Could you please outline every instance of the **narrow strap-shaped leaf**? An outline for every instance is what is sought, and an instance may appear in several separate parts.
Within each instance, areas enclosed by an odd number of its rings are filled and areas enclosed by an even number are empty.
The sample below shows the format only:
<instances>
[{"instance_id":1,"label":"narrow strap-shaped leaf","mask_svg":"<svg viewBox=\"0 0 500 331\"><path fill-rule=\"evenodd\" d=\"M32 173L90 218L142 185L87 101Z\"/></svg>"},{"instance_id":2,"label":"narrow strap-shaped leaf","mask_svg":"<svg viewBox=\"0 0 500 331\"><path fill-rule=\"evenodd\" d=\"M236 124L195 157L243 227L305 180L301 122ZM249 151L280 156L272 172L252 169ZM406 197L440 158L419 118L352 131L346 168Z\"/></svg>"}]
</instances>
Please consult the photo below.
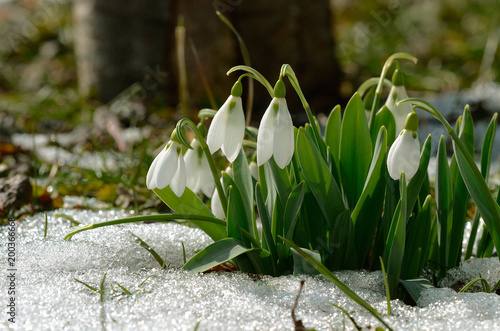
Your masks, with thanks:
<instances>
[{"instance_id":1,"label":"narrow strap-shaped leaf","mask_svg":"<svg viewBox=\"0 0 500 331\"><path fill-rule=\"evenodd\" d=\"M284 238L280 238L287 244L294 249L302 256L317 270L350 298L364 308L371 314L376 318L386 327L390 330L392 329L384 320L378 311L365 301L346 285L341 281L330 271L316 259L292 242Z\"/></svg>"},{"instance_id":2,"label":"narrow strap-shaped leaf","mask_svg":"<svg viewBox=\"0 0 500 331\"><path fill-rule=\"evenodd\" d=\"M266 243L272 258L273 268L276 273L276 262L278 259L278 253L276 247L276 239L272 236L271 225L272 220L268 213L262 193L260 184L258 182L255 189L256 201L262 225L263 230L263 234L265 238Z\"/></svg>"},{"instance_id":3,"label":"narrow strap-shaped leaf","mask_svg":"<svg viewBox=\"0 0 500 331\"><path fill-rule=\"evenodd\" d=\"M405 252L403 260L403 264L401 278L404 279L410 279L418 277L421 275L422 270L429 247L431 227L431 197L429 194L416 217L411 219L407 227L407 238L405 246Z\"/></svg>"},{"instance_id":4,"label":"narrow strap-shaped leaf","mask_svg":"<svg viewBox=\"0 0 500 331\"><path fill-rule=\"evenodd\" d=\"M453 195L451 177L448 162L444 136L441 136L438 148L437 156L436 175L436 185L435 190L438 227L439 253L439 264L445 268L450 266L451 261L448 261L450 245L453 216ZM446 269L440 268L440 276L443 277L445 275Z\"/></svg>"},{"instance_id":5,"label":"narrow strap-shaped leaf","mask_svg":"<svg viewBox=\"0 0 500 331\"><path fill-rule=\"evenodd\" d=\"M335 169L339 169L340 140L341 128L341 109L340 105L336 105L329 115L325 131L325 140L326 144L329 149L332 156Z\"/></svg>"},{"instance_id":6,"label":"narrow strap-shaped leaf","mask_svg":"<svg viewBox=\"0 0 500 331\"><path fill-rule=\"evenodd\" d=\"M252 220L253 216L253 209L254 203L253 199L254 195L252 177L245 153L242 147L238 156L233 163L234 181L240 193L245 211L247 220Z\"/></svg>"},{"instance_id":7,"label":"narrow strap-shaped leaf","mask_svg":"<svg viewBox=\"0 0 500 331\"><path fill-rule=\"evenodd\" d=\"M153 190L158 197L169 207L174 211L180 214L194 214L211 217L215 217L212 213L196 194L194 193L187 187L181 197L177 197L168 185L165 188L161 189L156 188ZM225 226L222 226L211 223L203 222L198 222L194 219L193 223L202 230L214 240L218 240L227 237Z\"/></svg>"},{"instance_id":8,"label":"narrow strap-shaped leaf","mask_svg":"<svg viewBox=\"0 0 500 331\"><path fill-rule=\"evenodd\" d=\"M346 268L351 269L355 269L359 267L358 263L363 263L358 261L358 257L354 239L355 239L355 233L353 223L350 214L350 210L348 208L338 215L333 224L330 230L329 241L329 246L324 255L325 266L326 266L331 270L338 270Z\"/></svg>"},{"instance_id":9,"label":"narrow strap-shaped leaf","mask_svg":"<svg viewBox=\"0 0 500 331\"><path fill-rule=\"evenodd\" d=\"M499 251L500 249L500 208L492 196L485 182L476 166L469 163L459 147L457 147L457 144L454 140L453 146L458 165L463 178L469 192L481 214L490 234L491 234L495 248Z\"/></svg>"},{"instance_id":10,"label":"narrow strap-shaped leaf","mask_svg":"<svg viewBox=\"0 0 500 331\"><path fill-rule=\"evenodd\" d=\"M293 189L288 198L287 203L285 207L284 226L284 230L285 238L292 239L296 224L298 215L304 199L305 189L306 184L302 181Z\"/></svg>"},{"instance_id":11,"label":"narrow strap-shaped leaf","mask_svg":"<svg viewBox=\"0 0 500 331\"><path fill-rule=\"evenodd\" d=\"M492 151L495 135L497 123L497 116L496 112L493 116L487 129L484 138L481 153L481 173L486 182L488 182ZM476 238L479 225L479 221L480 217L479 209L476 209L472 226L471 232L466 251L464 258L464 261L468 259L472 256L472 252L473 248ZM497 198L497 204L498 202L498 196Z\"/></svg>"},{"instance_id":12,"label":"narrow strap-shaped leaf","mask_svg":"<svg viewBox=\"0 0 500 331\"><path fill-rule=\"evenodd\" d=\"M198 273L206 271L220 264L233 259L240 255L253 251L260 251L260 249L254 248L256 249L249 248L239 241L233 238L226 238L215 242L201 250L186 263L182 268L189 271L193 273Z\"/></svg>"},{"instance_id":13,"label":"narrow strap-shaped leaf","mask_svg":"<svg viewBox=\"0 0 500 331\"><path fill-rule=\"evenodd\" d=\"M425 181L427 177L427 171L431 155L431 135L429 134L423 145L422 151L421 151L419 167L416 173L409 182L407 191L408 197L408 211L407 218L408 220L421 191L422 186Z\"/></svg>"},{"instance_id":14,"label":"narrow strap-shaped leaf","mask_svg":"<svg viewBox=\"0 0 500 331\"><path fill-rule=\"evenodd\" d=\"M372 157L372 144L366 116L363 103L358 93L355 93L348 103L345 110L342 122L339 160L340 164L340 171L342 182L342 188L347 198L349 208L353 209L362 193L368 171Z\"/></svg>"},{"instance_id":15,"label":"narrow strap-shaped leaf","mask_svg":"<svg viewBox=\"0 0 500 331\"><path fill-rule=\"evenodd\" d=\"M385 105L376 113L374 123L374 127L370 130L372 133L371 139L373 144L375 145L379 130L383 126L387 129L387 146L390 147L394 141L399 132L396 132L396 125L395 121L394 116L390 110Z\"/></svg>"},{"instance_id":16,"label":"narrow strap-shaped leaf","mask_svg":"<svg viewBox=\"0 0 500 331\"><path fill-rule=\"evenodd\" d=\"M393 218L387 239L384 255L384 263L387 267L387 274L391 296L391 298L397 298L398 287L401 271L405 247L406 237L406 225L407 194L405 174L402 171L400 181L400 192L401 198Z\"/></svg>"},{"instance_id":17,"label":"narrow strap-shaped leaf","mask_svg":"<svg viewBox=\"0 0 500 331\"><path fill-rule=\"evenodd\" d=\"M455 156L453 156L450 166L450 172L452 180L453 190L453 215L449 247L448 267L451 268L459 265L462 255L462 250L464 233L467 214L467 204L469 197L468 192L457 165ZM467 106L464 111L464 112L459 130L459 136L462 141L471 155L474 155L474 122Z\"/></svg>"},{"instance_id":18,"label":"narrow strap-shaped leaf","mask_svg":"<svg viewBox=\"0 0 500 331\"><path fill-rule=\"evenodd\" d=\"M384 194L386 186L384 175L386 167L387 131L383 125L379 131L374 150L374 156L372 160L363 191L351 215L355 231L355 245L360 262L364 261L372 244L373 239L383 208Z\"/></svg>"},{"instance_id":19,"label":"narrow strap-shaped leaf","mask_svg":"<svg viewBox=\"0 0 500 331\"><path fill-rule=\"evenodd\" d=\"M303 128L300 128L297 140L297 151L300 163L305 179L311 190L326 220L331 223L339 213L345 210L344 204L340 190L331 173L326 163L321 156L317 148L312 141L312 139Z\"/></svg>"},{"instance_id":20,"label":"narrow strap-shaped leaf","mask_svg":"<svg viewBox=\"0 0 500 331\"><path fill-rule=\"evenodd\" d=\"M285 206L289 195L292 190L292 187L288 172L286 167L282 169L278 167L276 163L272 157L269 162L269 167L273 175L274 182L275 184L275 188L283 206Z\"/></svg>"},{"instance_id":21,"label":"narrow strap-shaped leaf","mask_svg":"<svg viewBox=\"0 0 500 331\"><path fill-rule=\"evenodd\" d=\"M434 288L434 287L430 282L430 281L424 278L413 278L415 279L402 280L400 281L415 302L419 302L418 301L424 291L428 289Z\"/></svg>"}]
</instances>

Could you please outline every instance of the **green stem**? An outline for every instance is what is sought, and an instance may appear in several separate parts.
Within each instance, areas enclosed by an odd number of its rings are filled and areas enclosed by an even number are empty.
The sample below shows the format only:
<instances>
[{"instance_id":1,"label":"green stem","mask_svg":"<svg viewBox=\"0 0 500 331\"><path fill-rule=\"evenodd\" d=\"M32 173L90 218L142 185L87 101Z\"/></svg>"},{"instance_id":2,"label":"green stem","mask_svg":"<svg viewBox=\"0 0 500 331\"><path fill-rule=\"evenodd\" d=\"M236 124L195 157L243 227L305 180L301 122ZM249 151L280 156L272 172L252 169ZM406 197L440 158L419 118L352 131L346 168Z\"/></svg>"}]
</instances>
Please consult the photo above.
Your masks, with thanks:
<instances>
[{"instance_id":1,"label":"green stem","mask_svg":"<svg viewBox=\"0 0 500 331\"><path fill-rule=\"evenodd\" d=\"M380 77L372 77L361 84L359 88L358 87L358 92L361 98L371 87L372 87L378 84L380 79ZM383 81L383 86L389 87L393 86L392 82L388 79L384 78Z\"/></svg>"},{"instance_id":2,"label":"green stem","mask_svg":"<svg viewBox=\"0 0 500 331\"><path fill-rule=\"evenodd\" d=\"M309 121L313 131L313 133L318 144L318 147L320 147L320 143L322 139L320 132L319 126L304 95L302 91L297 78L292 68L289 64L284 64L281 69L280 76L287 76L292 86L295 90L300 99ZM326 148L319 148L320 151L323 158L326 160Z\"/></svg>"},{"instance_id":3,"label":"green stem","mask_svg":"<svg viewBox=\"0 0 500 331\"><path fill-rule=\"evenodd\" d=\"M216 13L224 24L226 24L236 37L238 41L241 53L243 57L243 61L246 66L251 66L250 55L247 47L243 39L236 29L232 24L223 14L216 10ZM249 80L248 88L247 109L246 126L250 125L251 118L253 105L254 93L254 87L253 80Z\"/></svg>"},{"instance_id":4,"label":"green stem","mask_svg":"<svg viewBox=\"0 0 500 331\"><path fill-rule=\"evenodd\" d=\"M378 109L382 91L382 89L385 77L393 61L397 59L407 59L413 62L413 63L417 63L418 59L409 54L405 53L395 53L390 56L386 61L383 67L377 86L375 93L371 111L369 126L371 130L375 119L375 113Z\"/></svg>"},{"instance_id":5,"label":"green stem","mask_svg":"<svg viewBox=\"0 0 500 331\"><path fill-rule=\"evenodd\" d=\"M112 225L131 223L146 221L152 221L156 220L161 222L179 220L193 220L204 221L226 226L226 221L213 217L206 216L193 214L160 214L156 215L150 215L136 216L127 218L119 219L97 223L90 224L75 228L69 232L64 238L64 240L70 240L76 234L84 231Z\"/></svg>"},{"instance_id":6,"label":"green stem","mask_svg":"<svg viewBox=\"0 0 500 331\"><path fill-rule=\"evenodd\" d=\"M205 154L217 189L223 210L227 219L227 198L225 194L224 190L221 184L219 173L214 160L206 142L205 139L194 123L190 119L184 118L178 122L176 128L177 136L182 144L191 149L192 148L185 138L182 128L185 125L189 127L195 135L196 138L200 144L200 146Z\"/></svg>"},{"instance_id":7,"label":"green stem","mask_svg":"<svg viewBox=\"0 0 500 331\"><path fill-rule=\"evenodd\" d=\"M228 75L235 71L240 70L248 72L250 77L256 80L262 84L268 91L272 98L273 96L274 98L274 90L272 86L269 82L263 75L253 68L243 65L240 65L233 67L225 74Z\"/></svg>"}]
</instances>

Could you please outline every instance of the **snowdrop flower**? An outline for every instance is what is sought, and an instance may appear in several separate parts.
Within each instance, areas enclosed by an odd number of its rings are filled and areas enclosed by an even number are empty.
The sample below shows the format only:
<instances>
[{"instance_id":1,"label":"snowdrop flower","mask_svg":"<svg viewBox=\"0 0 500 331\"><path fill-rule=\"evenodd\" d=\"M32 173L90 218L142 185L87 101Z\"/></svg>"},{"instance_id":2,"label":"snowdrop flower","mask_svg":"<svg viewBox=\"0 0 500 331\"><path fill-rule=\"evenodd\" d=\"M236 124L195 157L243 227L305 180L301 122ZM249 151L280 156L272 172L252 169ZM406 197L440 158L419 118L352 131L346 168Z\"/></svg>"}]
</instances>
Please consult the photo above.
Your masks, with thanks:
<instances>
[{"instance_id":1,"label":"snowdrop flower","mask_svg":"<svg viewBox=\"0 0 500 331\"><path fill-rule=\"evenodd\" d=\"M229 97L215 115L208 131L207 142L209 149L212 154L221 149L228 160L232 163L238 155L241 148L245 132L245 121L241 99L242 89L241 82L237 81L233 87Z\"/></svg>"},{"instance_id":2,"label":"snowdrop flower","mask_svg":"<svg viewBox=\"0 0 500 331\"><path fill-rule=\"evenodd\" d=\"M406 180L407 182L414 176L418 169L420 161L420 145L417 133L418 125L418 116L413 112L407 116L404 128L392 145L389 151L387 161L388 171L392 179L396 180L400 179L401 172L405 171Z\"/></svg>"},{"instance_id":3,"label":"snowdrop flower","mask_svg":"<svg viewBox=\"0 0 500 331\"><path fill-rule=\"evenodd\" d=\"M202 150L198 141L195 138L191 143L193 149L189 149L184 155L184 159L186 166L187 177L186 186L196 193L202 193L209 198L212 194L215 186L207 159Z\"/></svg>"},{"instance_id":4,"label":"snowdrop flower","mask_svg":"<svg viewBox=\"0 0 500 331\"><path fill-rule=\"evenodd\" d=\"M259 179L259 172L257 163L253 161L251 161L249 165L250 172L253 178L258 181Z\"/></svg>"},{"instance_id":5,"label":"snowdrop flower","mask_svg":"<svg viewBox=\"0 0 500 331\"><path fill-rule=\"evenodd\" d=\"M392 78L393 86L391 89L388 97L386 103L387 108L392 112L395 119L396 127L396 133L400 132L404 129L404 125L408 114L413 113L412 105L409 103L405 103L398 105L396 103L401 100L408 98L406 90L404 86L404 78L403 73L396 69L394 73Z\"/></svg>"},{"instance_id":6,"label":"snowdrop flower","mask_svg":"<svg viewBox=\"0 0 500 331\"><path fill-rule=\"evenodd\" d=\"M284 84L280 78L275 87L275 96L264 114L260 124L257 140L257 165L261 166L273 156L278 166L282 169L290 163L294 150L294 134L292 121L285 98L285 89Z\"/></svg>"},{"instance_id":7,"label":"snowdrop flower","mask_svg":"<svg viewBox=\"0 0 500 331\"><path fill-rule=\"evenodd\" d=\"M214 190L211 200L211 210L215 217L216 217L220 219L225 219L225 213L223 209L218 191L219 190ZM232 176L233 172L231 168L229 166L225 171L228 175ZM222 185L223 185L223 176L220 180Z\"/></svg>"},{"instance_id":8,"label":"snowdrop flower","mask_svg":"<svg viewBox=\"0 0 500 331\"><path fill-rule=\"evenodd\" d=\"M185 164L180 145L177 141L170 141L167 145L156 157L150 167L147 174L146 181L147 187L152 190L156 188L162 189L169 185L173 192L179 197L183 196L186 184L186 173Z\"/></svg>"},{"instance_id":9,"label":"snowdrop flower","mask_svg":"<svg viewBox=\"0 0 500 331\"><path fill-rule=\"evenodd\" d=\"M222 206L218 192L218 190L214 190L211 201L211 210L215 217L219 218L220 219L225 219L225 214L223 209Z\"/></svg>"}]
</instances>

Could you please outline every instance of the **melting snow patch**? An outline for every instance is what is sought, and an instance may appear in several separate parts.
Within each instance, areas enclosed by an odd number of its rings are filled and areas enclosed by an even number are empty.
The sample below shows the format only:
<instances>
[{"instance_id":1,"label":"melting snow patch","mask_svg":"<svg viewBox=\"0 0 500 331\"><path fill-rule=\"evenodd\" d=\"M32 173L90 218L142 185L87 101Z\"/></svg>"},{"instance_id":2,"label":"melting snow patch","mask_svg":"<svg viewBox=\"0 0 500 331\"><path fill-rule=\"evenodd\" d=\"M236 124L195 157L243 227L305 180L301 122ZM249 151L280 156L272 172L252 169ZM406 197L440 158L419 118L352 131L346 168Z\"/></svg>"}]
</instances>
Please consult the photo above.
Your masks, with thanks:
<instances>
[{"instance_id":1,"label":"melting snow patch","mask_svg":"<svg viewBox=\"0 0 500 331\"><path fill-rule=\"evenodd\" d=\"M19 308L16 324L19 330L62 329L81 330L97 329L116 330L193 330L199 321L199 330L294 330L290 313L301 279L306 281L295 315L308 327L320 330L342 329L345 323L346 329L353 329L352 322L330 303L343 307L363 327L373 329L381 324L321 276L304 276L260 277L239 273L214 273L194 275L180 269L183 263L183 243L188 259L212 241L200 230L173 223L131 224L99 228L76 234L71 241L64 241L63 237L69 230L69 221L52 216L57 213L64 213L85 224L131 216L127 211L95 211L64 209L48 214L48 237L43 239L44 217L41 213L18 222L17 257L18 280L16 285ZM398 300L392 300L393 315L387 316L383 278L380 272L344 271L335 274L379 311L394 329L423 330L487 330L500 329L500 295L479 293L459 294L448 288L426 290L419 301L419 307L408 306ZM477 259L464 263L462 267L452 272L443 283L447 286L476 277L480 274L494 284L500 276L500 263L495 258L483 260ZM155 259L136 242L133 233L156 250L169 264L168 269L160 269ZM97 288L107 272L102 303L99 294L78 283L75 278ZM7 232L2 228L0 241L5 248ZM6 277L1 277L0 287L6 289ZM2 302L6 302L6 291L2 290ZM3 256L4 273L7 268L5 254ZM7 324L1 324L0 328L7 329ZM131 293L127 294L122 287Z\"/></svg>"}]
</instances>

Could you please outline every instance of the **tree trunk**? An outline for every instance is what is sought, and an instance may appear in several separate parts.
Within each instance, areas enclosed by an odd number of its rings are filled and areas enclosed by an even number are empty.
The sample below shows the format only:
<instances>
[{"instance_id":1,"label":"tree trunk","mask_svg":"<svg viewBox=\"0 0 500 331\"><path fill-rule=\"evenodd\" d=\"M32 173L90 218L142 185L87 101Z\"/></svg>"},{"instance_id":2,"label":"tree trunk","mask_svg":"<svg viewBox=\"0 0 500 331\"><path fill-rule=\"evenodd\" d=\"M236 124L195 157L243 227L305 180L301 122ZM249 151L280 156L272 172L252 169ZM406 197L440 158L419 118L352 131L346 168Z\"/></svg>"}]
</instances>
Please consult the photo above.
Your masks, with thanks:
<instances>
[{"instance_id":1,"label":"tree trunk","mask_svg":"<svg viewBox=\"0 0 500 331\"><path fill-rule=\"evenodd\" d=\"M168 0L151 1L131 0L75 0L73 8L75 33L75 49L77 61L79 84L80 91L87 95L95 88L100 101L107 102L132 84L139 81L145 89L154 85L155 75L164 70L168 60L168 27L171 22L170 18L172 2Z\"/></svg>"}]
</instances>

